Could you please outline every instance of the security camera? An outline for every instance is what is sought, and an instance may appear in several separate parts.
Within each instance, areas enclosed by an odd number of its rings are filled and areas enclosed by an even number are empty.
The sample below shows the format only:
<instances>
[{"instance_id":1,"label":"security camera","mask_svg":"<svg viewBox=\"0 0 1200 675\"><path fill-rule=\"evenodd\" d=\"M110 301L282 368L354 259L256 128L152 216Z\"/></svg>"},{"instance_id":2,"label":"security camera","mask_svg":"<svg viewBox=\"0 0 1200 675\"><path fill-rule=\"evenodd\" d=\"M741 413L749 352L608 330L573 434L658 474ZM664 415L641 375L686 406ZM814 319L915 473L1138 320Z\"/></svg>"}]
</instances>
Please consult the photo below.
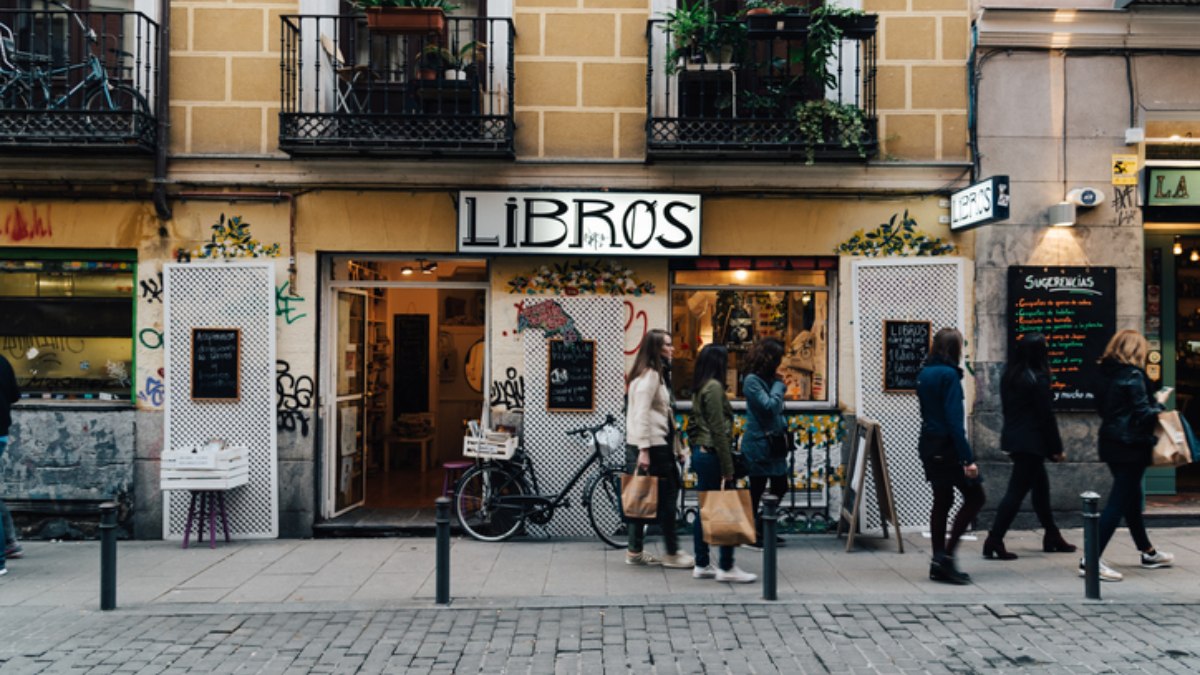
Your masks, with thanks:
<instances>
[{"instance_id":1,"label":"security camera","mask_svg":"<svg viewBox=\"0 0 1200 675\"><path fill-rule=\"evenodd\" d=\"M1084 207L1094 207L1101 203L1104 199L1104 194L1100 189L1091 187L1075 188L1069 191L1066 196L1066 201Z\"/></svg>"}]
</instances>

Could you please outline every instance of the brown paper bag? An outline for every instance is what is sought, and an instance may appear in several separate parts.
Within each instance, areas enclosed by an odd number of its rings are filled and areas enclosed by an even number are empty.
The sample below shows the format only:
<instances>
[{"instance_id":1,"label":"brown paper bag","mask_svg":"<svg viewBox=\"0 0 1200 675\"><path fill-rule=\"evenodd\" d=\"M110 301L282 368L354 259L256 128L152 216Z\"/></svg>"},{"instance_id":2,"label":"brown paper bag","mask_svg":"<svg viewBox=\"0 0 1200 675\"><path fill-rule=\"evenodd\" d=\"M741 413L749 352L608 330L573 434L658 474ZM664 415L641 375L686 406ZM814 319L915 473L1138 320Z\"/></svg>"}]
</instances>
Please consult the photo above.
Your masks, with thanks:
<instances>
[{"instance_id":1,"label":"brown paper bag","mask_svg":"<svg viewBox=\"0 0 1200 675\"><path fill-rule=\"evenodd\" d=\"M1157 441L1152 454L1152 465L1157 466L1180 466L1191 462L1191 453L1178 411L1167 411L1159 413L1155 433Z\"/></svg>"},{"instance_id":2,"label":"brown paper bag","mask_svg":"<svg viewBox=\"0 0 1200 675\"><path fill-rule=\"evenodd\" d=\"M658 505L658 477L646 475L638 475L636 468L635 474L621 474L621 489L622 511L624 519L628 521L657 521Z\"/></svg>"},{"instance_id":3,"label":"brown paper bag","mask_svg":"<svg viewBox=\"0 0 1200 675\"><path fill-rule=\"evenodd\" d=\"M755 543L756 534L749 490L723 490L703 491L698 494L701 508L701 519L704 541L710 545L733 546Z\"/></svg>"}]
</instances>

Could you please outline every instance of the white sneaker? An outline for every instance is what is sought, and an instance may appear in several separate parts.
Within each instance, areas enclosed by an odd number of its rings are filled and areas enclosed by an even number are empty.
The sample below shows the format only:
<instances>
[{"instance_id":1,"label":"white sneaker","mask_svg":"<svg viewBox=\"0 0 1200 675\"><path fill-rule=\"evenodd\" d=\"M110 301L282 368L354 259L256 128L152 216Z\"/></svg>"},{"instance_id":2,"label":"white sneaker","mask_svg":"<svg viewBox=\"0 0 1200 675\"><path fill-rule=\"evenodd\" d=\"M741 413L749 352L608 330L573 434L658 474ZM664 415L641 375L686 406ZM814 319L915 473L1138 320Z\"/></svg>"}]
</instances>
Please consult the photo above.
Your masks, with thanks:
<instances>
[{"instance_id":1,"label":"white sneaker","mask_svg":"<svg viewBox=\"0 0 1200 675\"><path fill-rule=\"evenodd\" d=\"M668 568L680 568L678 569L693 568L695 565L695 558L691 555L681 552L667 555L661 561L662 566Z\"/></svg>"},{"instance_id":2,"label":"white sneaker","mask_svg":"<svg viewBox=\"0 0 1200 675\"><path fill-rule=\"evenodd\" d=\"M742 570L735 565L733 568L727 571L723 570L717 570L715 577L716 581L720 582L743 583L752 583L757 579L757 575L752 573L746 572Z\"/></svg>"},{"instance_id":3,"label":"white sneaker","mask_svg":"<svg viewBox=\"0 0 1200 675\"><path fill-rule=\"evenodd\" d=\"M697 566L693 568L693 578L698 579L709 579L717 577L717 570L711 563L707 566L703 567Z\"/></svg>"},{"instance_id":4,"label":"white sneaker","mask_svg":"<svg viewBox=\"0 0 1200 675\"><path fill-rule=\"evenodd\" d=\"M646 566L661 565L662 560L646 552L640 552L635 554L626 552L625 564L635 566Z\"/></svg>"},{"instance_id":5,"label":"white sneaker","mask_svg":"<svg viewBox=\"0 0 1200 675\"><path fill-rule=\"evenodd\" d=\"M1118 582L1123 579L1123 575L1110 567L1107 564L1103 559L1099 563L1099 578L1103 581L1114 582ZM1079 576L1084 577L1086 574L1085 561L1081 558L1079 566Z\"/></svg>"},{"instance_id":6,"label":"white sneaker","mask_svg":"<svg viewBox=\"0 0 1200 675\"><path fill-rule=\"evenodd\" d=\"M1156 550L1153 555L1141 554L1141 565L1143 568L1152 569L1172 566L1174 555L1170 553Z\"/></svg>"}]
</instances>

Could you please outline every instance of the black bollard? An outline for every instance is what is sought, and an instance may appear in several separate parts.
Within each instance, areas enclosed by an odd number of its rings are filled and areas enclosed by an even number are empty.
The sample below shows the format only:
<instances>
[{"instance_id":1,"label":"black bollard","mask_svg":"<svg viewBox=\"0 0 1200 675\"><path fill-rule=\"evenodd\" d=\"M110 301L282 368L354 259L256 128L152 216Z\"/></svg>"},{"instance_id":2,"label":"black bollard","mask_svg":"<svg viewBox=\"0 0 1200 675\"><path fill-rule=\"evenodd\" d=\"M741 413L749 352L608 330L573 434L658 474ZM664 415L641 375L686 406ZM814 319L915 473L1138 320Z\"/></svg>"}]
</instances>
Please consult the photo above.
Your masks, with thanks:
<instances>
[{"instance_id":1,"label":"black bollard","mask_svg":"<svg viewBox=\"0 0 1200 675\"><path fill-rule=\"evenodd\" d=\"M105 502L100 505L101 562L100 567L100 609L106 611L116 609L117 569L116 540L117 516L117 504L112 502Z\"/></svg>"},{"instance_id":2,"label":"black bollard","mask_svg":"<svg viewBox=\"0 0 1200 675\"><path fill-rule=\"evenodd\" d=\"M436 525L436 603L442 605L448 605L450 601L450 508L451 500L446 497L439 497L436 501L435 521Z\"/></svg>"},{"instance_id":3,"label":"black bollard","mask_svg":"<svg viewBox=\"0 0 1200 675\"><path fill-rule=\"evenodd\" d=\"M1085 575L1085 599L1096 600L1101 600L1099 570L1100 557L1099 542L1099 519L1098 506L1099 494L1089 491L1081 494L1083 504L1084 540Z\"/></svg>"},{"instance_id":4,"label":"black bollard","mask_svg":"<svg viewBox=\"0 0 1200 675\"><path fill-rule=\"evenodd\" d=\"M763 496L762 534L763 542L763 600L777 600L777 548L776 541L779 497L771 494Z\"/></svg>"}]
</instances>

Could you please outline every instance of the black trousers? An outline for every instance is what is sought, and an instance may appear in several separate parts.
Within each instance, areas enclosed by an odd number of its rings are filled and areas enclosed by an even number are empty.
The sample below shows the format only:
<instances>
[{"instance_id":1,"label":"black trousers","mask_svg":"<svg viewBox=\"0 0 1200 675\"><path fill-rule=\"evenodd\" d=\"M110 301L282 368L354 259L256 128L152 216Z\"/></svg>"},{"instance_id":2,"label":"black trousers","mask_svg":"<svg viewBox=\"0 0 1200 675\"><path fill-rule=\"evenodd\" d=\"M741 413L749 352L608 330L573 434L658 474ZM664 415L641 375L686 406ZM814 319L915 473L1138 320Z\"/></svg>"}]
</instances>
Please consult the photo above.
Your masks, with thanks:
<instances>
[{"instance_id":1,"label":"black trousers","mask_svg":"<svg viewBox=\"0 0 1200 675\"><path fill-rule=\"evenodd\" d=\"M1139 551L1146 551L1153 548L1147 533L1142 515L1143 499L1142 479L1147 466L1140 463L1107 463L1113 478L1113 484L1099 521L1100 552L1103 553L1123 517L1134 541Z\"/></svg>"},{"instance_id":2,"label":"black trousers","mask_svg":"<svg viewBox=\"0 0 1200 675\"><path fill-rule=\"evenodd\" d=\"M757 539L761 543L762 525L760 506L761 499L769 483L770 487L770 493L782 499L788 489L788 477L784 475L775 475L771 476L748 476L752 508L755 514Z\"/></svg>"},{"instance_id":3,"label":"black trousers","mask_svg":"<svg viewBox=\"0 0 1200 675\"><path fill-rule=\"evenodd\" d=\"M1010 528L1026 494L1030 494L1033 508L1043 528L1048 532L1057 530L1051 510L1049 482L1044 458L1028 454L1012 454L1013 467L1006 492L999 504L994 522L989 534L991 538L1002 539Z\"/></svg>"},{"instance_id":4,"label":"black trousers","mask_svg":"<svg viewBox=\"0 0 1200 675\"><path fill-rule=\"evenodd\" d=\"M954 555L961 537L984 505L986 498L981 482L969 480L964 476L951 480L935 480L931 482L934 496L930 519L931 547L934 558ZM963 503L956 515L947 539L946 532L947 522L950 510L953 505L955 488L959 491L963 498Z\"/></svg>"}]
</instances>

